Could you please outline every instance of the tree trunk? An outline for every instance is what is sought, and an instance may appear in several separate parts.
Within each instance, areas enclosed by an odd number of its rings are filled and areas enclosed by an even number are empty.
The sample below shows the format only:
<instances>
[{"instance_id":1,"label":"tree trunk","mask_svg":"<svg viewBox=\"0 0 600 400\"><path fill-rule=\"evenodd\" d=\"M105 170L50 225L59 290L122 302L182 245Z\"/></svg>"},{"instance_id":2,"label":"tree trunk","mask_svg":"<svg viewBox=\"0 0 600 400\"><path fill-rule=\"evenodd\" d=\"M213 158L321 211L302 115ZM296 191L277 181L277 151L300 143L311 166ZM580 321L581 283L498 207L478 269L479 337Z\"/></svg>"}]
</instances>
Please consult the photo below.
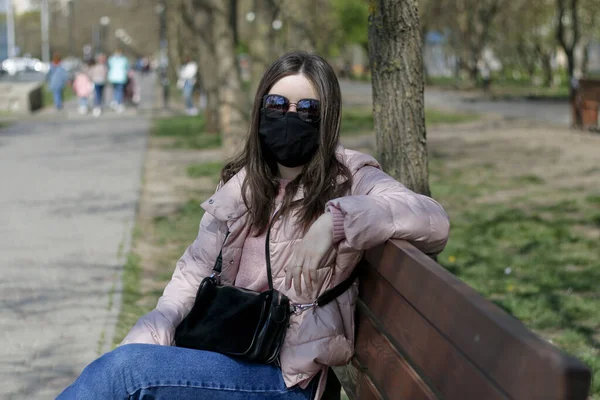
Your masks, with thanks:
<instances>
[{"instance_id":1,"label":"tree trunk","mask_svg":"<svg viewBox=\"0 0 600 400\"><path fill-rule=\"evenodd\" d=\"M569 79L570 95L573 98L575 94L573 86L570 81L574 78L575 64L575 58L574 49L566 49L567 65L568 75Z\"/></svg>"},{"instance_id":2,"label":"tree trunk","mask_svg":"<svg viewBox=\"0 0 600 400\"><path fill-rule=\"evenodd\" d=\"M201 74L202 85L206 96L205 123L205 132L212 134L219 134L219 85L217 69L217 61L215 55L215 49L203 38L199 38L198 42L200 63L199 61L199 73ZM210 28L205 32L210 38Z\"/></svg>"},{"instance_id":3,"label":"tree trunk","mask_svg":"<svg viewBox=\"0 0 600 400\"><path fill-rule=\"evenodd\" d=\"M567 4L566 0L557 0L557 6L558 10L557 15L557 27L556 36L559 43L565 52L567 59L568 73L570 89L570 95L571 101L574 101L575 93L573 86L571 82L574 76L575 66L575 50L581 38L580 33L578 7L578 0L572 0ZM566 28L563 18L566 14L568 10L570 14L570 26ZM568 28L570 32L565 32Z\"/></svg>"},{"instance_id":4,"label":"tree trunk","mask_svg":"<svg viewBox=\"0 0 600 400\"><path fill-rule=\"evenodd\" d=\"M219 134L219 95L218 68L213 37L213 27L211 23L211 15L212 11L210 8L198 6L193 0L185 0L181 13L186 17L182 20L194 31L196 42L198 60L198 71L200 87L206 96L205 121L205 125L204 129L207 134Z\"/></svg>"},{"instance_id":5,"label":"tree trunk","mask_svg":"<svg viewBox=\"0 0 600 400\"><path fill-rule=\"evenodd\" d=\"M167 40L169 44L167 51L169 61L168 66L168 75L170 81L176 81L178 73L183 61L182 47L181 39L182 19L179 4L174 4L174 6L166 8L167 12L166 20L167 32Z\"/></svg>"},{"instance_id":6,"label":"tree trunk","mask_svg":"<svg viewBox=\"0 0 600 400\"><path fill-rule=\"evenodd\" d=\"M412 190L426 195L430 194L428 182L428 165L424 108L424 91L421 44L418 9L416 1L371 0L369 7L369 55L372 74L373 96L373 106L378 156L384 170Z\"/></svg>"},{"instance_id":7,"label":"tree trunk","mask_svg":"<svg viewBox=\"0 0 600 400\"><path fill-rule=\"evenodd\" d=\"M473 66L470 66L469 69L469 75L471 82L472 80L473 85L478 86L479 70L477 66L477 65Z\"/></svg>"},{"instance_id":8,"label":"tree trunk","mask_svg":"<svg viewBox=\"0 0 600 400\"><path fill-rule=\"evenodd\" d=\"M586 76L588 74L589 60L589 42L586 42L583 46L583 57L581 66L581 70L582 76Z\"/></svg>"},{"instance_id":9,"label":"tree trunk","mask_svg":"<svg viewBox=\"0 0 600 400\"><path fill-rule=\"evenodd\" d=\"M260 80L266 69L271 61L271 50L273 44L271 38L271 26L273 18L270 0L256 0L255 14L256 18L253 22L252 36L249 40L249 51L251 59L251 81L249 97L253 103Z\"/></svg>"},{"instance_id":10,"label":"tree trunk","mask_svg":"<svg viewBox=\"0 0 600 400\"><path fill-rule=\"evenodd\" d=\"M275 3L280 9L283 18L286 22L286 43L288 49L300 49L305 51L312 52L316 50L318 33L322 27L318 27L315 21L316 5L315 0L308 1L288 0L280 0Z\"/></svg>"},{"instance_id":11,"label":"tree trunk","mask_svg":"<svg viewBox=\"0 0 600 400\"><path fill-rule=\"evenodd\" d=\"M423 61L423 74L424 80L426 84L430 84L431 83L431 79L427 65L425 61L425 54L427 46L426 40L427 34L429 30L427 26L424 23L421 27L420 33L421 47L421 57Z\"/></svg>"},{"instance_id":12,"label":"tree trunk","mask_svg":"<svg viewBox=\"0 0 600 400\"><path fill-rule=\"evenodd\" d=\"M236 52L234 45L234 39L233 30L229 22L230 16L229 2L217 0L212 2L212 26L213 40L218 68L219 113L218 114L220 131L223 141L224 154L226 158L232 157L242 149L246 133L244 109L248 106L242 91L241 79L237 65Z\"/></svg>"},{"instance_id":13,"label":"tree trunk","mask_svg":"<svg viewBox=\"0 0 600 400\"><path fill-rule=\"evenodd\" d=\"M544 77L544 86L550 88L548 87L552 87L553 83L553 74L551 62L551 57L550 53L544 53L541 58Z\"/></svg>"}]
</instances>

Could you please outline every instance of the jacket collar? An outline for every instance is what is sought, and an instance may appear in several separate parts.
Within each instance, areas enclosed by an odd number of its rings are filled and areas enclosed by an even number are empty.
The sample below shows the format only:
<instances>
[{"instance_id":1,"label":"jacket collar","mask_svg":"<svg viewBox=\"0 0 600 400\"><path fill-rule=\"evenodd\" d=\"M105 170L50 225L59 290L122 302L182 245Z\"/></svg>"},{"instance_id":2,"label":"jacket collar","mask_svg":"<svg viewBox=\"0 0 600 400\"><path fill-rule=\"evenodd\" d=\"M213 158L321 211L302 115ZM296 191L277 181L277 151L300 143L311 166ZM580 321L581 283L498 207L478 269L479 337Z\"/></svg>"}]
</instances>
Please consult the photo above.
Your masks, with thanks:
<instances>
[{"instance_id":1,"label":"jacket collar","mask_svg":"<svg viewBox=\"0 0 600 400\"><path fill-rule=\"evenodd\" d=\"M242 187L246 174L246 170L242 169L227 182L219 187L213 196L201 204L202 208L221 221L235 221L248 212L248 210L242 198ZM339 144L336 150L336 158L349 167L352 176L362 167L368 165L379 168L379 165L373 157L356 151L347 150ZM294 199L295 200L303 198L304 194L303 188L300 187Z\"/></svg>"},{"instance_id":2,"label":"jacket collar","mask_svg":"<svg viewBox=\"0 0 600 400\"><path fill-rule=\"evenodd\" d=\"M220 221L232 221L238 219L248 211L244 203L242 196L242 187L246 174L246 170L242 169L226 183L219 185L214 195L200 205L201 207Z\"/></svg>"}]
</instances>

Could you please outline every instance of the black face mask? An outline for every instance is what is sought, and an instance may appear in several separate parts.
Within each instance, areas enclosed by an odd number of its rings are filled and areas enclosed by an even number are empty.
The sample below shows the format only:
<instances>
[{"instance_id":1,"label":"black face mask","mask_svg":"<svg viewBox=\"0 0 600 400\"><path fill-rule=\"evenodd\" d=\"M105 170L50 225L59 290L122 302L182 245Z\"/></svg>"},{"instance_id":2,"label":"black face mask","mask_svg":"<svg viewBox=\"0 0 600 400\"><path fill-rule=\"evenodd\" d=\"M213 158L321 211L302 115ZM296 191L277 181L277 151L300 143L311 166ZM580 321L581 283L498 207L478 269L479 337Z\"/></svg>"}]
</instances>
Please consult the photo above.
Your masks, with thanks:
<instances>
[{"instance_id":1,"label":"black face mask","mask_svg":"<svg viewBox=\"0 0 600 400\"><path fill-rule=\"evenodd\" d=\"M316 124L312 124L301 120L296 112L288 112L284 117L275 119L267 117L261 112L259 131L261 141L265 149L267 149L276 162L286 167L292 168L301 166L306 164L312 159L318 148L319 138L319 132Z\"/></svg>"}]
</instances>

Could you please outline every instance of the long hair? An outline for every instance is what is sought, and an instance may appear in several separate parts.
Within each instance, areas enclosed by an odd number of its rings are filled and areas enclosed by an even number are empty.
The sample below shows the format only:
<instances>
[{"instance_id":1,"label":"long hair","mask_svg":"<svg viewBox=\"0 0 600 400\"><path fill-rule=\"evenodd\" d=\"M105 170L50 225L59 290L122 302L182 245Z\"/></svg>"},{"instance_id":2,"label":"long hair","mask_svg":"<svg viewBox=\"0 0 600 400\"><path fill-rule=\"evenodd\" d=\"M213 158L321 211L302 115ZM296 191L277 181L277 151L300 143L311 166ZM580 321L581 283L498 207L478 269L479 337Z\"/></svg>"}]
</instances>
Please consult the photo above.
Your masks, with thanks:
<instances>
[{"instance_id":1,"label":"long hair","mask_svg":"<svg viewBox=\"0 0 600 400\"><path fill-rule=\"evenodd\" d=\"M247 172L242 186L243 200L249 211L249 220L256 236L264 233L268 227L275 208L274 201L279 190L279 184L276 178L277 164L262 147L258 131L263 98L277 81L287 76L301 74L305 76L313 86L319 97L321 108L318 149L312 160L305 165L301 173L287 185L283 201L277 215L284 215L293 210L297 210L301 229L306 232L313 222L324 212L325 204L331 199L346 195L351 188L352 177L348 168L336 158L335 152L338 144L341 119L341 93L338 80L331 66L320 56L299 51L295 51L283 55L268 68L259 83L252 110L248 136L243 151L224 167L221 173L222 182L226 182L244 167ZM294 196L301 187L303 191L303 198L293 202Z\"/></svg>"}]
</instances>

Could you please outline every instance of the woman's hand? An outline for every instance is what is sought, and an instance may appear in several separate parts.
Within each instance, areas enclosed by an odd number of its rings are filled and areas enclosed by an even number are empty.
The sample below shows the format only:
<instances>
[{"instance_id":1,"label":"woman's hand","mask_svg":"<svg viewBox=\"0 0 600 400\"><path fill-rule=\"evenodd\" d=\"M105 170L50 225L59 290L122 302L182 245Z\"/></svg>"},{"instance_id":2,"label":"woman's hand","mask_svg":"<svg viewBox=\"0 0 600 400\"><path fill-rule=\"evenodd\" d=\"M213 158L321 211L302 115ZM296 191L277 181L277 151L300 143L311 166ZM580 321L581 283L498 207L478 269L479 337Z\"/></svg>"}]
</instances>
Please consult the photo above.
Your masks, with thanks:
<instances>
[{"instance_id":1,"label":"woman's hand","mask_svg":"<svg viewBox=\"0 0 600 400\"><path fill-rule=\"evenodd\" d=\"M323 258L332 247L333 241L333 220L330 213L326 212L317 219L312 225L294 252L289 263L286 268L286 286L287 290L291 289L292 281L297 295L301 295L302 291L301 282L301 276L303 276L309 293L314 293L314 288L313 284L318 279L317 270L320 263Z\"/></svg>"}]
</instances>

